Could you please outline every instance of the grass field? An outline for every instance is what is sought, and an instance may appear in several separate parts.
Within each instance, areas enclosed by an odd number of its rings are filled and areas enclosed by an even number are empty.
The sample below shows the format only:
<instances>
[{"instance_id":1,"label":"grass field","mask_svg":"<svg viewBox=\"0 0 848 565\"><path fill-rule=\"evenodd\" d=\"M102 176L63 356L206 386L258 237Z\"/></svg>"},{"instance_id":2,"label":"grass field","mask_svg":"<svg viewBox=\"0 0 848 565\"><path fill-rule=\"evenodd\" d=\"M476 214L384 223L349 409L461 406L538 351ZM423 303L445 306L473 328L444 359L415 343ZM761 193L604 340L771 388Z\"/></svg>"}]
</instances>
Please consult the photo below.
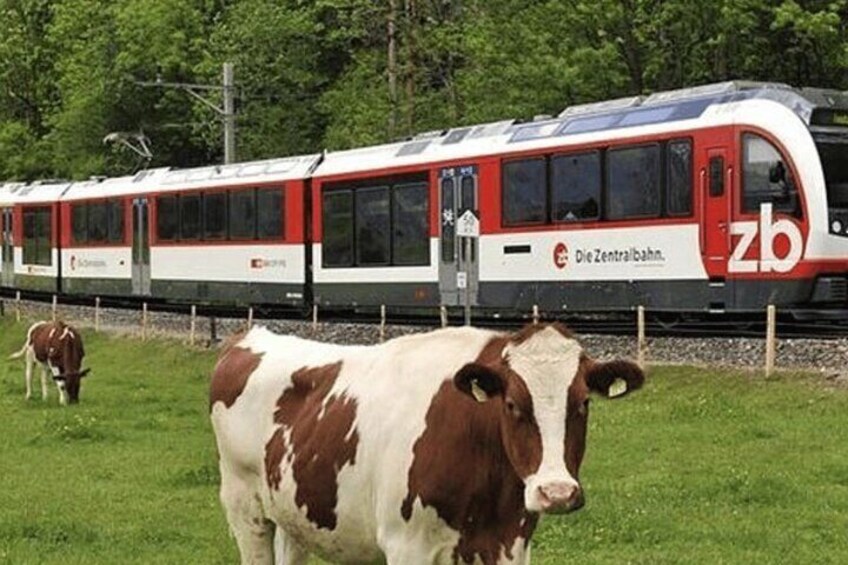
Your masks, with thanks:
<instances>
[{"instance_id":1,"label":"grass field","mask_svg":"<svg viewBox=\"0 0 848 565\"><path fill-rule=\"evenodd\" d=\"M626 400L593 402L588 453L582 471L588 506L574 515L545 518L534 540L533 563L848 563L848 390L829 388L807 375L785 374L767 381L755 374L676 367L652 368L646 389ZM217 464L206 399L208 377L215 353L192 350L174 342L141 342L86 333L87 365L94 369L83 385L80 405L60 409L52 383L49 402L25 401L21 362L0 362L0 563L236 563L238 558L217 499ZM19 348L26 328L0 317L0 359Z\"/></svg>"}]
</instances>

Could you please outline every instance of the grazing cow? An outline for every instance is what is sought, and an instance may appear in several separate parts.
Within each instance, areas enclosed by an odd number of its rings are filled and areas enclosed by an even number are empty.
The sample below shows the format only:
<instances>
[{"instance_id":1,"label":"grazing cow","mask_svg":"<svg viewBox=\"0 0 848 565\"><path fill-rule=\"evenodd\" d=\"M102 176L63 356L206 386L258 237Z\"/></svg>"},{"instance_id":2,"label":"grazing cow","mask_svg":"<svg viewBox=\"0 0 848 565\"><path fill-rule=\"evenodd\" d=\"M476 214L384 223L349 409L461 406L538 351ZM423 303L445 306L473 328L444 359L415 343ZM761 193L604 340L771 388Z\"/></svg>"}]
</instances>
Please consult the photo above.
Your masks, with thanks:
<instances>
[{"instance_id":1,"label":"grazing cow","mask_svg":"<svg viewBox=\"0 0 848 565\"><path fill-rule=\"evenodd\" d=\"M47 383L46 372L48 368L59 390L59 398L62 405L78 402L81 380L90 370L82 368L82 362L85 355L81 335L70 326L62 322L52 322L42 321L34 324L29 328L26 341L20 351L12 355L8 359L15 359L26 356L26 398L30 399L32 395L32 370L36 361L41 364L42 399L47 400Z\"/></svg>"},{"instance_id":2,"label":"grazing cow","mask_svg":"<svg viewBox=\"0 0 848 565\"><path fill-rule=\"evenodd\" d=\"M385 559L389 565L428 563L529 563L530 539L541 514L574 511L585 503L578 475L585 449L589 391L616 397L641 387L645 376L634 363L623 361L600 363L589 358L573 335L561 324L539 324L510 335L474 328L454 328L395 339L376 346L337 346L274 334L257 327L225 346L214 371L210 391L210 410L220 458L221 500L244 563L305 563L310 552L335 562L360 563Z\"/></svg>"}]
</instances>

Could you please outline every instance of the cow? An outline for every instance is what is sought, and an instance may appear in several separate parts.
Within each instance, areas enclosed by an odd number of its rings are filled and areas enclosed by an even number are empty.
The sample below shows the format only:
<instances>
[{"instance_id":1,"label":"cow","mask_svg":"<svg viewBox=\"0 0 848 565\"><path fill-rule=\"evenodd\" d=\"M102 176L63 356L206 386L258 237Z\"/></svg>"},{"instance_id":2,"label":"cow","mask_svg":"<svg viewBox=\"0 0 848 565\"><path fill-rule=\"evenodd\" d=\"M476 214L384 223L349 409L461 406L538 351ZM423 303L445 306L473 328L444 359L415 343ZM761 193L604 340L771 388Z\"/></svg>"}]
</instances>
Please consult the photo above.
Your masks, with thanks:
<instances>
[{"instance_id":1,"label":"cow","mask_svg":"<svg viewBox=\"0 0 848 565\"><path fill-rule=\"evenodd\" d=\"M17 359L25 356L26 366L25 373L27 401L32 397L32 378L33 366L37 360L41 365L42 398L46 401L48 394L46 372L49 368L52 377L58 388L60 404L78 403L81 379L89 373L90 369L82 369L82 364L85 353L80 333L70 326L60 321L41 321L35 323L28 329L26 341L20 351L11 355L9 359Z\"/></svg>"},{"instance_id":2,"label":"cow","mask_svg":"<svg viewBox=\"0 0 848 565\"><path fill-rule=\"evenodd\" d=\"M255 328L231 340L220 353L210 384L210 415L217 443L221 479L220 498L244 564L302 564L311 553L340 564L384 561L390 565L426 563L529 563L531 538L541 514L572 512L585 504L579 474L585 448L590 392L619 397L643 386L644 374L635 363L619 360L601 363L591 359L565 325L555 323L531 325L511 334L463 326L397 338L376 346L347 346L319 343Z\"/></svg>"}]
</instances>

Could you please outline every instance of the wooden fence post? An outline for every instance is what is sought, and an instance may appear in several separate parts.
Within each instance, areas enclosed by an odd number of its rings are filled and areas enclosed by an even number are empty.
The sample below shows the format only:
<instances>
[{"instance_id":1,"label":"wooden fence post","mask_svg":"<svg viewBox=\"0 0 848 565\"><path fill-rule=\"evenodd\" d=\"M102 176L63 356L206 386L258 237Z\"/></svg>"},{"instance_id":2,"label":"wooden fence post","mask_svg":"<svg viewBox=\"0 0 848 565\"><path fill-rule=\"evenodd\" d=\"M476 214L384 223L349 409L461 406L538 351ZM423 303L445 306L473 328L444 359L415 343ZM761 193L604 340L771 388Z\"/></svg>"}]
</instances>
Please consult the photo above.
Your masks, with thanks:
<instances>
[{"instance_id":1,"label":"wooden fence post","mask_svg":"<svg viewBox=\"0 0 848 565\"><path fill-rule=\"evenodd\" d=\"M16 294L15 303L16 318L16 322L20 322L21 320L21 304L20 306L21 298L21 292L17 290Z\"/></svg>"},{"instance_id":2,"label":"wooden fence post","mask_svg":"<svg viewBox=\"0 0 848 565\"><path fill-rule=\"evenodd\" d=\"M141 335L142 341L145 341L147 337L147 317L148 307L146 301L143 304L142 310L141 331Z\"/></svg>"},{"instance_id":3,"label":"wooden fence post","mask_svg":"<svg viewBox=\"0 0 848 565\"><path fill-rule=\"evenodd\" d=\"M94 326L95 332L99 332L100 324L100 305L101 301L100 297L95 297L95 313Z\"/></svg>"},{"instance_id":4,"label":"wooden fence post","mask_svg":"<svg viewBox=\"0 0 848 565\"><path fill-rule=\"evenodd\" d=\"M318 326L318 305L314 303L312 313L312 330L313 332L317 332Z\"/></svg>"},{"instance_id":5,"label":"wooden fence post","mask_svg":"<svg viewBox=\"0 0 848 565\"><path fill-rule=\"evenodd\" d=\"M766 377L770 377L773 372L775 363L776 349L776 310L774 305L768 305L767 310L766 347L765 370Z\"/></svg>"},{"instance_id":6,"label":"wooden fence post","mask_svg":"<svg viewBox=\"0 0 848 565\"><path fill-rule=\"evenodd\" d=\"M644 306L639 305L637 309L637 362L640 367L644 367L646 354L645 321L645 311Z\"/></svg>"},{"instance_id":7,"label":"wooden fence post","mask_svg":"<svg viewBox=\"0 0 848 565\"><path fill-rule=\"evenodd\" d=\"M381 305L380 311L381 319L379 337L381 344L385 340L386 320L386 305Z\"/></svg>"},{"instance_id":8,"label":"wooden fence post","mask_svg":"<svg viewBox=\"0 0 848 565\"><path fill-rule=\"evenodd\" d=\"M448 323L448 315L446 306L442 305L440 308L441 327L447 327Z\"/></svg>"},{"instance_id":9,"label":"wooden fence post","mask_svg":"<svg viewBox=\"0 0 848 565\"><path fill-rule=\"evenodd\" d=\"M189 342L192 347L195 343L196 329L196 323L197 309L196 305L192 305L191 308L190 334L189 338Z\"/></svg>"},{"instance_id":10,"label":"wooden fence post","mask_svg":"<svg viewBox=\"0 0 848 565\"><path fill-rule=\"evenodd\" d=\"M52 297L52 305L51 309L52 313L52 318L53 322L57 322L57 296L54 294Z\"/></svg>"},{"instance_id":11,"label":"wooden fence post","mask_svg":"<svg viewBox=\"0 0 848 565\"><path fill-rule=\"evenodd\" d=\"M247 331L251 331L250 330L253 326L254 310L252 306L248 309L247 327Z\"/></svg>"},{"instance_id":12,"label":"wooden fence post","mask_svg":"<svg viewBox=\"0 0 848 565\"><path fill-rule=\"evenodd\" d=\"M538 305L534 304L533 307L533 312L532 317L533 323L534 325L538 325L540 317L539 313L539 309Z\"/></svg>"}]
</instances>

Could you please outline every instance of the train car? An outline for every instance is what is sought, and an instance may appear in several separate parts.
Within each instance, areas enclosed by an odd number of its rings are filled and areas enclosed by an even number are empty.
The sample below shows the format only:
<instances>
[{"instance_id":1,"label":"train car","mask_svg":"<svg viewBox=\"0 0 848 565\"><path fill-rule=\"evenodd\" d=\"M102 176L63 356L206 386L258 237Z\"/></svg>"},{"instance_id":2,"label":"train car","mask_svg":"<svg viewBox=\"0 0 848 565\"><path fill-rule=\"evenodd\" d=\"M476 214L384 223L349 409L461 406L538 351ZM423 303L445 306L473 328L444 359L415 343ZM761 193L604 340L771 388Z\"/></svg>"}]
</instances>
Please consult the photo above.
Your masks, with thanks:
<instances>
[{"instance_id":1,"label":"train car","mask_svg":"<svg viewBox=\"0 0 848 565\"><path fill-rule=\"evenodd\" d=\"M0 184L0 289L15 289L14 276L14 201L14 192L22 185L13 183Z\"/></svg>"},{"instance_id":2,"label":"train car","mask_svg":"<svg viewBox=\"0 0 848 565\"><path fill-rule=\"evenodd\" d=\"M62 251L61 288L65 294L80 296L124 297L150 296L150 261L148 215L146 195L157 188L160 181L169 173L169 169L155 169L140 172L132 176L75 182L62 195L59 208L62 228L59 239Z\"/></svg>"},{"instance_id":3,"label":"train car","mask_svg":"<svg viewBox=\"0 0 848 565\"><path fill-rule=\"evenodd\" d=\"M783 84L724 83L568 108L558 116L526 123L506 122L453 129L394 144L327 154L316 170L312 184L313 262L315 302L327 306L375 306L381 304L426 307L462 304L466 295L479 312L528 311L534 304L549 312L629 310L641 304L654 310L712 312L760 310L767 304L798 310L842 311L846 306L848 240L848 98L842 93L789 87ZM479 217L481 237L467 248L457 236L457 219L470 209Z\"/></svg>"},{"instance_id":4,"label":"train car","mask_svg":"<svg viewBox=\"0 0 848 565\"><path fill-rule=\"evenodd\" d=\"M42 181L34 183L12 185L7 190L6 204L2 207L4 232L4 281L17 289L53 293L59 292L59 285L61 253L58 237L60 222L58 210L58 200L71 183L63 181Z\"/></svg>"},{"instance_id":5,"label":"train car","mask_svg":"<svg viewBox=\"0 0 848 565\"><path fill-rule=\"evenodd\" d=\"M307 179L321 155L308 155L288 158L191 169L167 171L157 176L149 191L135 194L133 217L142 230L149 222L149 244L139 235L142 257L149 251L149 277L142 280L141 293L167 300L277 305L303 308L308 298L305 208Z\"/></svg>"}]
</instances>

